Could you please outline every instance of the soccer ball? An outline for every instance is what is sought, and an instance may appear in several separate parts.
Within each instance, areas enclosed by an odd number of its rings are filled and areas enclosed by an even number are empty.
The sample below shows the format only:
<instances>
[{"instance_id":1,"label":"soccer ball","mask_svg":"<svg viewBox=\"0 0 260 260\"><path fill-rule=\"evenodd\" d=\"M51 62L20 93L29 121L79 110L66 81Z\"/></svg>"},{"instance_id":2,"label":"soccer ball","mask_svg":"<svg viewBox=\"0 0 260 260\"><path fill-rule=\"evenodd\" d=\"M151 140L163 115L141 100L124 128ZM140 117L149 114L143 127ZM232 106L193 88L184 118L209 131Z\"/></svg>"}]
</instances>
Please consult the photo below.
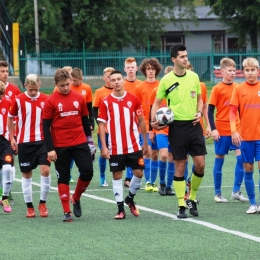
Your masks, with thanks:
<instances>
[{"instance_id":1,"label":"soccer ball","mask_svg":"<svg viewBox=\"0 0 260 260\"><path fill-rule=\"evenodd\" d=\"M173 122L174 120L174 115L171 109L167 107L161 107L163 108L159 108L156 113L156 121L158 121L160 125L167 125Z\"/></svg>"}]
</instances>

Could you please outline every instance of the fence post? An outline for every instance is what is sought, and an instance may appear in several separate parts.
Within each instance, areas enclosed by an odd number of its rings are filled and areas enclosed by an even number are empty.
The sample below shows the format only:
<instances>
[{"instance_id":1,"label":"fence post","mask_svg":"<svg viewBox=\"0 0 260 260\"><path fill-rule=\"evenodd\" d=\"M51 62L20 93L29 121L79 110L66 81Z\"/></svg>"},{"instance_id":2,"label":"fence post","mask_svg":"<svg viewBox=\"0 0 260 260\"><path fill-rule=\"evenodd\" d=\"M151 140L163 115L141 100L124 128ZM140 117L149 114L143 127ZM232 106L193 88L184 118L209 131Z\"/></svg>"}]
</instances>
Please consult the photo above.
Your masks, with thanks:
<instances>
[{"instance_id":1,"label":"fence post","mask_svg":"<svg viewBox=\"0 0 260 260\"><path fill-rule=\"evenodd\" d=\"M211 66L210 70L211 80L215 86L215 82L214 67L214 42L212 39L212 43L211 58Z\"/></svg>"},{"instance_id":2,"label":"fence post","mask_svg":"<svg viewBox=\"0 0 260 260\"><path fill-rule=\"evenodd\" d=\"M85 49L85 42L83 42L83 74L85 78L85 81L87 77L86 68L86 64Z\"/></svg>"},{"instance_id":3,"label":"fence post","mask_svg":"<svg viewBox=\"0 0 260 260\"><path fill-rule=\"evenodd\" d=\"M150 57L150 41L148 40L147 44L147 48L148 50L147 51L147 55L149 59Z\"/></svg>"}]
</instances>

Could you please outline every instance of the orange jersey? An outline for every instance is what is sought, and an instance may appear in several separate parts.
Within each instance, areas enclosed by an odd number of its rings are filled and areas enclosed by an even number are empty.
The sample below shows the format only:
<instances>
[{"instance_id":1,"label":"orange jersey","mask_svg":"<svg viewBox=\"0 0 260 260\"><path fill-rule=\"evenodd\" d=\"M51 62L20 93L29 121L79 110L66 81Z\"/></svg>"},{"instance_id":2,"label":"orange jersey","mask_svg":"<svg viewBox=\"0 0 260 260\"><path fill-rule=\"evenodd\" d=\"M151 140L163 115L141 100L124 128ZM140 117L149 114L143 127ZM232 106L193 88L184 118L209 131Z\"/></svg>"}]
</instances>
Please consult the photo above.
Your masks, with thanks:
<instances>
[{"instance_id":1,"label":"orange jersey","mask_svg":"<svg viewBox=\"0 0 260 260\"><path fill-rule=\"evenodd\" d=\"M135 94L139 99L141 102L144 117L146 126L147 133L149 130L149 123L150 105L150 100L151 94L154 88L157 88L159 84L159 80L157 80L152 83L145 81L137 85L135 90Z\"/></svg>"},{"instance_id":2,"label":"orange jersey","mask_svg":"<svg viewBox=\"0 0 260 260\"><path fill-rule=\"evenodd\" d=\"M101 100L108 96L109 95L113 92L113 88L109 88L105 86L104 86L100 88L95 91L94 96L93 107L95 107L99 108Z\"/></svg>"},{"instance_id":3,"label":"orange jersey","mask_svg":"<svg viewBox=\"0 0 260 260\"><path fill-rule=\"evenodd\" d=\"M216 119L215 124L220 136L231 136L230 120L229 115L230 117L230 110L229 106L233 90L237 84L238 83L227 84L220 82L212 88L211 94L210 97L209 104L214 105L216 108ZM236 122L236 126L238 130L239 127L239 122L240 124L239 118L237 113Z\"/></svg>"},{"instance_id":4,"label":"orange jersey","mask_svg":"<svg viewBox=\"0 0 260 260\"><path fill-rule=\"evenodd\" d=\"M244 141L251 141L260 140L260 86L260 82L252 85L246 82L243 82L235 87L231 99L230 104L238 107L240 120L240 135Z\"/></svg>"},{"instance_id":5,"label":"orange jersey","mask_svg":"<svg viewBox=\"0 0 260 260\"><path fill-rule=\"evenodd\" d=\"M124 89L128 92L134 95L135 95L135 90L137 85L143 82L143 81L137 79L134 81L128 81L126 78L124 81Z\"/></svg>"},{"instance_id":6,"label":"orange jersey","mask_svg":"<svg viewBox=\"0 0 260 260\"><path fill-rule=\"evenodd\" d=\"M70 84L70 89L77 92L82 95L85 101L85 103L89 103L92 102L92 91L90 85L80 82L82 83L78 86L74 86L73 84ZM53 92L57 91L58 89L56 85Z\"/></svg>"},{"instance_id":7,"label":"orange jersey","mask_svg":"<svg viewBox=\"0 0 260 260\"><path fill-rule=\"evenodd\" d=\"M200 82L201 92L201 96L203 103L203 105L207 103L208 99L207 98L207 88L205 84L206 83ZM203 130L205 130L203 119L203 118L200 119L200 123L201 125Z\"/></svg>"},{"instance_id":8,"label":"orange jersey","mask_svg":"<svg viewBox=\"0 0 260 260\"><path fill-rule=\"evenodd\" d=\"M157 86L156 88L154 88L151 94L150 101L150 107L152 106L156 97L156 93L158 88ZM157 134L164 134L168 135L168 128L168 127L161 130L157 130L153 129L153 131ZM166 99L163 99L161 104L160 107L167 107L167 103Z\"/></svg>"}]
</instances>

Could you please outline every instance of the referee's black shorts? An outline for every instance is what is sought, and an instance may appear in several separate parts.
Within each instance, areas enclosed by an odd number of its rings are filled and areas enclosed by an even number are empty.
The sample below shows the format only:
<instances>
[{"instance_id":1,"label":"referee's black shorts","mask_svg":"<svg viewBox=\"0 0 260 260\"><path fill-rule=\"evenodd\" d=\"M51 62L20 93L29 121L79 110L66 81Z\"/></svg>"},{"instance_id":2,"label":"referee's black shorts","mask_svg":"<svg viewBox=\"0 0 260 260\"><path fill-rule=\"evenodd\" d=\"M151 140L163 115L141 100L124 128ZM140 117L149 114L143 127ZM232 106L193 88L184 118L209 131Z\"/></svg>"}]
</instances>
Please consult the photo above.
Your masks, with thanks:
<instances>
[{"instance_id":1,"label":"referee's black shorts","mask_svg":"<svg viewBox=\"0 0 260 260\"><path fill-rule=\"evenodd\" d=\"M192 124L193 120L189 121L175 121L169 125L169 140L172 150L174 160L184 160L187 158L187 154L190 154L192 156L199 156L207 154L205 142L205 139L203 135L203 130L200 123L198 123L195 125Z\"/></svg>"}]
</instances>

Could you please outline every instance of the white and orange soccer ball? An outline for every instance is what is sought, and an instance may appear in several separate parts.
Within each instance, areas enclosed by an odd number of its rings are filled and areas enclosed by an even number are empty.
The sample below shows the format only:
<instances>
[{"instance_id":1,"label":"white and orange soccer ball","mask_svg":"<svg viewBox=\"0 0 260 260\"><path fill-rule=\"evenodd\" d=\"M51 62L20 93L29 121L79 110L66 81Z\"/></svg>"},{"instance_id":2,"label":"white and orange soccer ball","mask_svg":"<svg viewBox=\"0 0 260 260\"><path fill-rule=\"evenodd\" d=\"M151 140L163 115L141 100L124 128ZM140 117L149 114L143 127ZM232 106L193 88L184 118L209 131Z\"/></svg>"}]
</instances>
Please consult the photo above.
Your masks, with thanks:
<instances>
[{"instance_id":1,"label":"white and orange soccer ball","mask_svg":"<svg viewBox=\"0 0 260 260\"><path fill-rule=\"evenodd\" d=\"M162 107L158 109L156 113L156 121L158 121L160 125L167 125L173 122L174 120L174 115L172 111L169 107Z\"/></svg>"}]
</instances>

